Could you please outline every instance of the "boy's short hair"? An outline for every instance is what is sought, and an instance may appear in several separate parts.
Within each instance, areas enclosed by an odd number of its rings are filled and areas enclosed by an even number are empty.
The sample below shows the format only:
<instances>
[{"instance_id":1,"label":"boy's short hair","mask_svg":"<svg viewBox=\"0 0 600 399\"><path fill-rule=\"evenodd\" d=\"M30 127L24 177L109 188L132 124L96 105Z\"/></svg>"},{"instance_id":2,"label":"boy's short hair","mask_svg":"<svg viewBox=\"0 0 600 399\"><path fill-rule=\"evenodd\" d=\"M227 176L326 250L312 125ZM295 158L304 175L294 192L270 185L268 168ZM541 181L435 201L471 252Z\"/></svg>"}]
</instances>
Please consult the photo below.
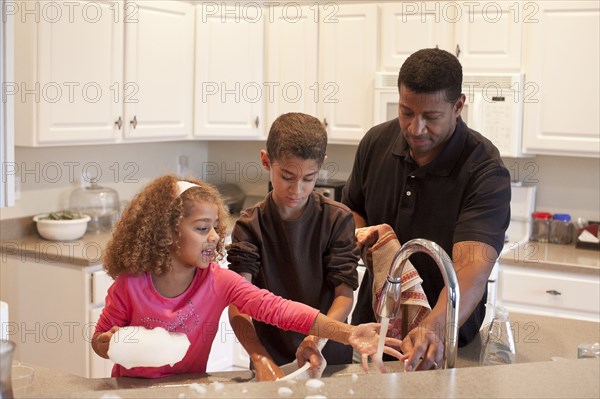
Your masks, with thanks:
<instances>
[{"instance_id":1,"label":"boy's short hair","mask_svg":"<svg viewBox=\"0 0 600 399\"><path fill-rule=\"evenodd\" d=\"M292 156L305 160L315 160L321 166L325 158L327 143L327 133L324 126L321 121L314 117L303 113L288 113L280 116L274 121L270 129L267 141L267 153L270 161L280 160L284 158Z\"/></svg>"},{"instance_id":2,"label":"boy's short hair","mask_svg":"<svg viewBox=\"0 0 600 399\"><path fill-rule=\"evenodd\" d=\"M398 80L398 90L402 84L415 93L433 93L444 89L445 100L452 103L458 100L462 91L462 67L458 59L452 54L444 50L433 48L428 48L417 51L408 57L403 64L400 70Z\"/></svg>"}]
</instances>

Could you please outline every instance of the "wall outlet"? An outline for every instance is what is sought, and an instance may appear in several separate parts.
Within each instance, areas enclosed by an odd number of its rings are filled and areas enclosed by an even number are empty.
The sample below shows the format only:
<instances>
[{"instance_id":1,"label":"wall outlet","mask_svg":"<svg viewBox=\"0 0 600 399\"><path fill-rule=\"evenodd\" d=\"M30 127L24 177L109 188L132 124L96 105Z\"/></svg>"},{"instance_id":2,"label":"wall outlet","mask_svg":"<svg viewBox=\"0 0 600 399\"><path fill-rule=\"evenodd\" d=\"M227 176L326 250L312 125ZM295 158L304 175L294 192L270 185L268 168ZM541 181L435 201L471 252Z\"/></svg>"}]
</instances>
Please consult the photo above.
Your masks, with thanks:
<instances>
[{"instance_id":1,"label":"wall outlet","mask_svg":"<svg viewBox=\"0 0 600 399\"><path fill-rule=\"evenodd\" d=\"M182 177L190 174L189 163L189 159L187 155L180 155L178 156L177 169L177 174Z\"/></svg>"}]
</instances>

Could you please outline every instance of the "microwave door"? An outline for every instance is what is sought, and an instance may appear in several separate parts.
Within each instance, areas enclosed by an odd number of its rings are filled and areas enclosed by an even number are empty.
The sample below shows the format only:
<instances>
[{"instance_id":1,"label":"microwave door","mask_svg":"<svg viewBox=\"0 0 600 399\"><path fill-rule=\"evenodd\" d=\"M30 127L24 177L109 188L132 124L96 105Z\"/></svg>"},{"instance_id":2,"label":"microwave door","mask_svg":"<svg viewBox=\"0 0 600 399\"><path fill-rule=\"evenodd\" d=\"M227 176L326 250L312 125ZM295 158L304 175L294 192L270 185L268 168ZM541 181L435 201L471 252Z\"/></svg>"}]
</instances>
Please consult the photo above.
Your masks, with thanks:
<instances>
[{"instance_id":1,"label":"microwave door","mask_svg":"<svg viewBox=\"0 0 600 399\"><path fill-rule=\"evenodd\" d=\"M483 128L482 123L484 110L483 107L483 97L481 92L473 92L469 95L466 95L465 103L461 112L461 117L468 127L474 130L479 131Z\"/></svg>"}]
</instances>

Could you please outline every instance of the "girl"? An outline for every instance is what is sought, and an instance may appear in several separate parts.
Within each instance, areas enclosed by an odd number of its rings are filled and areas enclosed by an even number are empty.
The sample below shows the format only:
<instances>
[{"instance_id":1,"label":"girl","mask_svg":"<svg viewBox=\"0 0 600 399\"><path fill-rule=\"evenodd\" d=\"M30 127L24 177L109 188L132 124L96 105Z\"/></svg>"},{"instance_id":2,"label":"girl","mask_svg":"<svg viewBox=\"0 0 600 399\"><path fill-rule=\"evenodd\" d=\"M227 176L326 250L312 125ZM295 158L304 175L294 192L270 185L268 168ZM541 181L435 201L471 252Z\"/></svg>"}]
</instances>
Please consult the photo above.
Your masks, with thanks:
<instances>
[{"instance_id":1,"label":"girl","mask_svg":"<svg viewBox=\"0 0 600 399\"><path fill-rule=\"evenodd\" d=\"M214 261L223 257L227 212L218 192L213 186L193 179L181 182L176 176L168 175L156 179L134 198L120 220L106 249L104 266L110 276L116 279L108 292L105 307L99 319L92 341L92 347L99 356L106 358L110 339L120 326L142 326L149 329L161 326L170 332L186 333L191 345L182 360L172 366L125 368L116 363L112 372L112 377L127 376L155 378L178 373L204 373L211 346L216 334L220 316L225 307L232 304L253 318L286 329L319 336L351 345L363 355L363 367L367 370L367 357L375 353L379 337L376 331L379 325L374 323L354 327L334 320L305 305L287 300L257 288L238 274L220 267ZM402 355L393 349L385 346L385 352L400 359ZM401 341L386 337L386 343L400 347Z\"/></svg>"}]
</instances>

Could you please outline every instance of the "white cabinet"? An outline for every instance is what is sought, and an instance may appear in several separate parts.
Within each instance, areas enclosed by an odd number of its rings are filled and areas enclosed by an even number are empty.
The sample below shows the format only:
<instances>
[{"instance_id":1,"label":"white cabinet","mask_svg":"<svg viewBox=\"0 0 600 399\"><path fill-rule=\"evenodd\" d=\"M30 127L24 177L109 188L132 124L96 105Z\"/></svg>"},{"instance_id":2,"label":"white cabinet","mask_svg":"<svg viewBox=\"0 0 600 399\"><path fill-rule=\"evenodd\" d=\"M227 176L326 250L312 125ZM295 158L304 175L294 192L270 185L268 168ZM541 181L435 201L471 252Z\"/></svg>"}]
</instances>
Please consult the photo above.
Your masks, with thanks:
<instances>
[{"instance_id":1,"label":"white cabinet","mask_svg":"<svg viewBox=\"0 0 600 399\"><path fill-rule=\"evenodd\" d=\"M192 135L193 108L194 24L194 6L180 1L135 1L126 3L125 10L132 9L136 11L136 23L125 23L125 60L124 103L125 139L184 139ZM134 8L126 6L130 4L135 4Z\"/></svg>"},{"instance_id":2,"label":"white cabinet","mask_svg":"<svg viewBox=\"0 0 600 399\"><path fill-rule=\"evenodd\" d=\"M457 2L398 2L380 5L381 18L380 41L380 69L397 72L407 57L414 52L423 48L439 47L457 55L465 71L470 72L518 72L521 65L522 21L528 19L535 10L535 5L530 3L485 1L481 2L459 1Z\"/></svg>"},{"instance_id":3,"label":"white cabinet","mask_svg":"<svg viewBox=\"0 0 600 399\"><path fill-rule=\"evenodd\" d=\"M265 128L263 112L263 99L267 88L263 82L264 23L262 17L254 18L248 15L240 15L243 11L238 2L229 8L225 3L206 3L196 5L196 32L195 101L194 112L195 116L194 137L209 139L256 139L261 137Z\"/></svg>"},{"instance_id":4,"label":"white cabinet","mask_svg":"<svg viewBox=\"0 0 600 399\"><path fill-rule=\"evenodd\" d=\"M86 377L109 377L113 362L98 357L93 351L90 344L99 313L103 305L107 284L113 281L103 272L101 265L84 267L56 261L57 251L76 249L50 243L43 246L38 254L14 256L4 253L0 269L0 299L10 305L10 321L6 328L8 339L17 343L15 360L30 363L64 372ZM94 297L101 298L101 302L94 302Z\"/></svg>"},{"instance_id":5,"label":"white cabinet","mask_svg":"<svg viewBox=\"0 0 600 399\"><path fill-rule=\"evenodd\" d=\"M529 268L500 265L498 299L508 310L517 312L594 321L600 321L600 282L597 276L577 274L564 272L555 272Z\"/></svg>"},{"instance_id":6,"label":"white cabinet","mask_svg":"<svg viewBox=\"0 0 600 399\"><path fill-rule=\"evenodd\" d=\"M357 143L372 125L373 95L377 56L377 9L375 4L346 4L329 3L318 6L299 7L291 18L283 8L275 8L275 20L267 24L267 81L279 85L267 105L270 124L280 114L293 111L311 114L322 120L326 125L330 143Z\"/></svg>"},{"instance_id":7,"label":"white cabinet","mask_svg":"<svg viewBox=\"0 0 600 399\"><path fill-rule=\"evenodd\" d=\"M524 134L523 145L526 152L541 154L600 157L600 76L600 56L598 50L600 46L600 4L596 1L575 1L565 2L545 1L536 3L539 9L536 15L537 22L525 25L525 35L524 68L529 85L524 107Z\"/></svg>"},{"instance_id":8,"label":"white cabinet","mask_svg":"<svg viewBox=\"0 0 600 399\"><path fill-rule=\"evenodd\" d=\"M9 87L16 98L16 145L35 146L118 142L122 139L143 139L185 138L192 133L193 68L193 6L183 2L140 2L116 0L96 1L56 2L50 7L41 1L27 7L39 10L39 15L22 10L13 17L16 27L15 36L19 43L15 50L15 83Z\"/></svg>"},{"instance_id":9,"label":"white cabinet","mask_svg":"<svg viewBox=\"0 0 600 399\"><path fill-rule=\"evenodd\" d=\"M282 114L293 112L301 112L318 117L318 97L322 88L318 79L318 48L319 44L318 15L318 8L312 7L301 7L299 13L292 19L285 14L282 7L274 8L274 19L266 25L265 80L274 87L273 96L268 98L266 106L268 128L275 119Z\"/></svg>"}]
</instances>

